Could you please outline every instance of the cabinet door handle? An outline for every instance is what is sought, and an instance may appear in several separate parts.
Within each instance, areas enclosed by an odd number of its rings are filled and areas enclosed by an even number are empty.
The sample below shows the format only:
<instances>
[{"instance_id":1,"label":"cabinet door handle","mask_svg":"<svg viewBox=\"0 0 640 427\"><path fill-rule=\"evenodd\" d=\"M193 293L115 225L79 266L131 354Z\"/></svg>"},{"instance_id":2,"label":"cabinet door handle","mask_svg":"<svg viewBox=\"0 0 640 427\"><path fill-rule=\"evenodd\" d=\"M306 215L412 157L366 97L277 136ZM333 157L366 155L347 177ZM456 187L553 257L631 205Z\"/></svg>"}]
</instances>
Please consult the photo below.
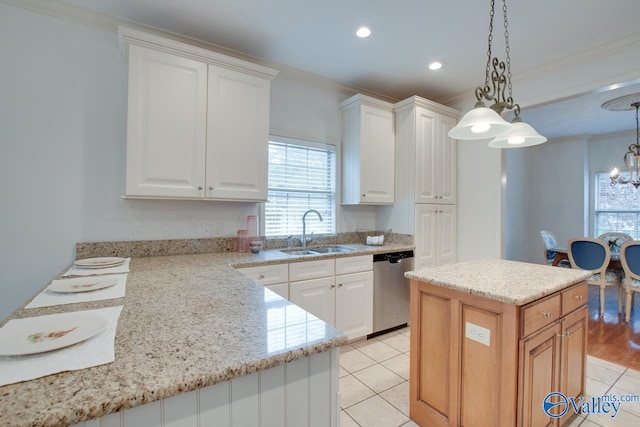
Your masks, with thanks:
<instances>
[{"instance_id":1,"label":"cabinet door handle","mask_svg":"<svg viewBox=\"0 0 640 427\"><path fill-rule=\"evenodd\" d=\"M330 287L330 289L334 289L335 288L335 284L331 284Z\"/></svg>"},{"instance_id":2,"label":"cabinet door handle","mask_svg":"<svg viewBox=\"0 0 640 427\"><path fill-rule=\"evenodd\" d=\"M366 194L362 194L362 197L366 197Z\"/></svg>"},{"instance_id":3,"label":"cabinet door handle","mask_svg":"<svg viewBox=\"0 0 640 427\"><path fill-rule=\"evenodd\" d=\"M567 334L563 332L563 333L560 334L556 334L556 336L562 339L567 335L569 334Z\"/></svg>"},{"instance_id":4,"label":"cabinet door handle","mask_svg":"<svg viewBox=\"0 0 640 427\"><path fill-rule=\"evenodd\" d=\"M209 190L213 190L214 189L213 186L209 186Z\"/></svg>"},{"instance_id":5,"label":"cabinet door handle","mask_svg":"<svg viewBox=\"0 0 640 427\"><path fill-rule=\"evenodd\" d=\"M343 285L341 282L338 286L338 287L342 287Z\"/></svg>"},{"instance_id":6,"label":"cabinet door handle","mask_svg":"<svg viewBox=\"0 0 640 427\"><path fill-rule=\"evenodd\" d=\"M265 275L263 274L261 274L257 277L260 279L264 279L265 277Z\"/></svg>"},{"instance_id":7,"label":"cabinet door handle","mask_svg":"<svg viewBox=\"0 0 640 427\"><path fill-rule=\"evenodd\" d=\"M199 185L198 190L202 190L203 188L204 187L200 186Z\"/></svg>"}]
</instances>

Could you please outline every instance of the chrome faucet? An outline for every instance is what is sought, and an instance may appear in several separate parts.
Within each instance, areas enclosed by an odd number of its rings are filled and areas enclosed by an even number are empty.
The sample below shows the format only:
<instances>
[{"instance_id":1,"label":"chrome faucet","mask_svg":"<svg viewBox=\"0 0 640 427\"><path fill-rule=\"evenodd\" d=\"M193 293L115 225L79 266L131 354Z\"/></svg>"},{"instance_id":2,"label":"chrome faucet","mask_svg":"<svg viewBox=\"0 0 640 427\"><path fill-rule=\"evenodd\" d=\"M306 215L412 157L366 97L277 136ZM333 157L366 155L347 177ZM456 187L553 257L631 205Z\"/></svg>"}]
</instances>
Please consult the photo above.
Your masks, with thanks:
<instances>
[{"instance_id":1,"label":"chrome faucet","mask_svg":"<svg viewBox=\"0 0 640 427\"><path fill-rule=\"evenodd\" d=\"M311 209L310 209L303 214L302 219L303 225L303 229L301 241L301 245L302 247L306 247L308 242L309 244L314 239L310 238L308 241L307 239L306 234L306 218L307 214L312 213L314 213L318 215L320 221L324 221L321 215L317 210Z\"/></svg>"}]
</instances>

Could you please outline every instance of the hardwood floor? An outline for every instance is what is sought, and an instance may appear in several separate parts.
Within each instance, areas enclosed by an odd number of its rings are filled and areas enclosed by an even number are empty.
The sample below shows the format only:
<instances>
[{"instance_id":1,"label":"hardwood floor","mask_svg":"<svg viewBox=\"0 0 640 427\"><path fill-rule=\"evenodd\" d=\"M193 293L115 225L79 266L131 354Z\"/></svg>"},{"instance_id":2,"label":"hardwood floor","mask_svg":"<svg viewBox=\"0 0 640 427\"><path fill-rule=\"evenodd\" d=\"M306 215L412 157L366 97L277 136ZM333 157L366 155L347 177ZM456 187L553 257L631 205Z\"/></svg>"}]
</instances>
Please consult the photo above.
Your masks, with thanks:
<instances>
[{"instance_id":1,"label":"hardwood floor","mask_svg":"<svg viewBox=\"0 0 640 427\"><path fill-rule=\"evenodd\" d=\"M589 355L628 367L640 371L640 295L636 295L631 311L631 318L629 324L625 323L623 314L618 314L617 299L617 290L614 286L607 288L605 298L605 313L602 319L599 313L599 291L597 286L589 285L589 320L588 347L587 351Z\"/></svg>"}]
</instances>

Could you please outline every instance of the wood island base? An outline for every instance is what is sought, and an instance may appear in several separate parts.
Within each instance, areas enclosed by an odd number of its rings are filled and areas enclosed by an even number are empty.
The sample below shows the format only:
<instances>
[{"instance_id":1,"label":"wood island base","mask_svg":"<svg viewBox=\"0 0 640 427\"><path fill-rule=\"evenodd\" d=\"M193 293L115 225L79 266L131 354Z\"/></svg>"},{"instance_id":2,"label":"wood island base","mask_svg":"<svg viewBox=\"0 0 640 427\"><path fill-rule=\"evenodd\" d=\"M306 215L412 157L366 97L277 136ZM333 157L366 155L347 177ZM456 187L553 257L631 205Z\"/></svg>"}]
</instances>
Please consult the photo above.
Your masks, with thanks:
<instances>
[{"instance_id":1,"label":"wood island base","mask_svg":"<svg viewBox=\"0 0 640 427\"><path fill-rule=\"evenodd\" d=\"M411 279L410 417L421 426L463 426L468 427L505 426L561 426L575 413L570 408L562 417L552 417L544 411L543 402L549 393L556 392L575 398L585 394L586 343L587 337L587 283L582 281L521 306L452 289L432 283ZM553 410L561 410L563 405L559 405Z\"/></svg>"}]
</instances>

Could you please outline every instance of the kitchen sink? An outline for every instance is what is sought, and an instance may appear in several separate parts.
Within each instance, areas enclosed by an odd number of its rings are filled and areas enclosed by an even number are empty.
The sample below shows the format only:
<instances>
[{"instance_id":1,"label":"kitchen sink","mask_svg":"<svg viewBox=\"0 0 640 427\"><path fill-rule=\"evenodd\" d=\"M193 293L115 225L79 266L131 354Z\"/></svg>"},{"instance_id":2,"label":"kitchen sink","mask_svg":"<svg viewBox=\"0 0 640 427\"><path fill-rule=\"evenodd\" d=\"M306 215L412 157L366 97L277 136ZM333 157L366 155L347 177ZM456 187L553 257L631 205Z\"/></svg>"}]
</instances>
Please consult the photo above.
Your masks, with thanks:
<instances>
[{"instance_id":1,"label":"kitchen sink","mask_svg":"<svg viewBox=\"0 0 640 427\"><path fill-rule=\"evenodd\" d=\"M293 250L287 249L283 249L279 251L292 255L297 255L295 256L306 255L317 255L318 253L313 251L307 250L298 250L300 249Z\"/></svg>"},{"instance_id":2,"label":"kitchen sink","mask_svg":"<svg viewBox=\"0 0 640 427\"><path fill-rule=\"evenodd\" d=\"M335 253L350 252L351 249L338 246L332 246L328 247L316 247L305 249L282 249L279 251L292 255L300 256L303 255L315 255L322 254Z\"/></svg>"},{"instance_id":3,"label":"kitchen sink","mask_svg":"<svg viewBox=\"0 0 640 427\"><path fill-rule=\"evenodd\" d=\"M331 247L325 247L311 248L310 250L315 252L318 253L324 254L329 253L334 253L349 252L352 250L350 249L338 246L333 246Z\"/></svg>"}]
</instances>

